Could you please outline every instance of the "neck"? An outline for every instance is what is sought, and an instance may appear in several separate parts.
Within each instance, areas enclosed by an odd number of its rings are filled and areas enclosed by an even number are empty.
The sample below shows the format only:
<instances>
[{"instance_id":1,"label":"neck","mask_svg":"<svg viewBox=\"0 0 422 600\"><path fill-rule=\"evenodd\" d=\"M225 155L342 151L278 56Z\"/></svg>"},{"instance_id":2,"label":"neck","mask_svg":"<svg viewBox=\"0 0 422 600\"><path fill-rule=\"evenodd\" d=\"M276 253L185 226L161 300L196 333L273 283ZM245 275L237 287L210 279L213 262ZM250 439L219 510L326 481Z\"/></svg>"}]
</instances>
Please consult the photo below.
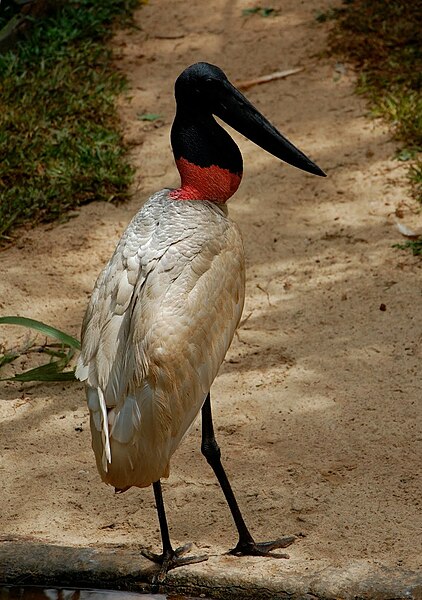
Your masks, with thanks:
<instances>
[{"instance_id":1,"label":"neck","mask_svg":"<svg viewBox=\"0 0 422 600\"><path fill-rule=\"evenodd\" d=\"M207 200L220 203L226 202L235 192L239 186L241 180L243 167L241 154L236 144L226 131L219 125L210 114L187 113L178 109L172 128L171 139L174 156L181 179L181 186L170 193L170 197L180 200Z\"/></svg>"}]
</instances>

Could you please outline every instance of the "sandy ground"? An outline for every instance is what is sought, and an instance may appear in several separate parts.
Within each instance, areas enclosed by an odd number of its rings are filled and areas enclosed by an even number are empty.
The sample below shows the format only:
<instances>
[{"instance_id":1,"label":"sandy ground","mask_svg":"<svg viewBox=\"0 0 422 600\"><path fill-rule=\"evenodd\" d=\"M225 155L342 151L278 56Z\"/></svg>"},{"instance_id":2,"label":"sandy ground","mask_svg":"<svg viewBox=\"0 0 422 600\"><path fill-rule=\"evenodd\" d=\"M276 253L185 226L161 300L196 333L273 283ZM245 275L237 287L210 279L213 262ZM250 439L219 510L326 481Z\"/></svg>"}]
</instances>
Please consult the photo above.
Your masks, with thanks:
<instances>
[{"instance_id":1,"label":"sandy ground","mask_svg":"<svg viewBox=\"0 0 422 600\"><path fill-rule=\"evenodd\" d=\"M259 540L293 532L301 537L290 549L290 560L217 558L236 543L235 531L216 481L200 453L200 432L196 425L174 457L171 476L163 486L174 543L191 541L215 558L192 569L210 569L214 564L234 565L273 573L358 565L362 575L379 566L418 571L421 565L421 429L419 368L422 352L420 260L391 247L402 239L395 226L396 212L407 225L421 228L406 183L404 167L392 159L395 149L385 126L368 118L366 104L353 93L355 78L350 69L322 56L329 24L317 24L315 14L331 5L330 0L273 1L276 17L241 16L249 2L220 0L181 2L151 0L136 16L139 29L117 34L115 45L118 68L127 73L131 86L129 97L121 100L121 114L137 173L134 199L124 206L91 203L65 224L22 232L18 243L0 254L0 314L18 314L41 319L77 335L92 285L130 218L153 191L179 183L169 144L169 130L174 112L173 83L180 70L199 59L221 65L233 82L301 65L305 70L286 79L251 88L246 95L289 137L327 171L327 179L316 178L282 164L236 134L244 156L245 174L241 188L230 202L231 214L243 231L247 257L247 298L242 325L212 388L216 429L225 464L249 526ZM132 490L117 496L99 480L90 446L88 414L81 384L28 385L2 383L0 389L1 463L0 532L72 545L131 544L159 547L159 534L151 490ZM9 347L20 342L21 330L1 327L1 341ZM148 112L162 115L154 124L140 121L136 115Z\"/></svg>"}]
</instances>

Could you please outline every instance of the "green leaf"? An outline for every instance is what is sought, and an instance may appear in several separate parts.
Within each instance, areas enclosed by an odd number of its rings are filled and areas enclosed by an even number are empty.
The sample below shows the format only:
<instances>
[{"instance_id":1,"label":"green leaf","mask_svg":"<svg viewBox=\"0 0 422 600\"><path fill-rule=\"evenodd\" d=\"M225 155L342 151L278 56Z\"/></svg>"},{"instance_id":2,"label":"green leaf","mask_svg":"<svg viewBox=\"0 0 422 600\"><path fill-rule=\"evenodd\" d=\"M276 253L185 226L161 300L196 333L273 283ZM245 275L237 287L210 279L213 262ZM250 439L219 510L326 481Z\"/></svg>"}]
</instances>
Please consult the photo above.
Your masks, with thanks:
<instances>
[{"instance_id":1,"label":"green leaf","mask_svg":"<svg viewBox=\"0 0 422 600\"><path fill-rule=\"evenodd\" d=\"M76 379L74 370L70 371L62 371L63 366L62 361L55 361L29 370L15 375L11 377L1 378L0 381L14 380L23 382L44 381L77 381Z\"/></svg>"},{"instance_id":2,"label":"green leaf","mask_svg":"<svg viewBox=\"0 0 422 600\"><path fill-rule=\"evenodd\" d=\"M21 355L17 352L9 351L4 354L0 355L0 368L5 365L10 363L20 356Z\"/></svg>"},{"instance_id":3,"label":"green leaf","mask_svg":"<svg viewBox=\"0 0 422 600\"><path fill-rule=\"evenodd\" d=\"M79 340L53 327L39 321L25 317L11 316L6 316L4 317L0 317L0 324L18 325L36 330L45 335L56 339L67 346L80 350L81 346Z\"/></svg>"},{"instance_id":4,"label":"green leaf","mask_svg":"<svg viewBox=\"0 0 422 600\"><path fill-rule=\"evenodd\" d=\"M138 119L142 121L147 121L152 122L161 118L161 115L153 113L143 113L145 114L140 114L138 115Z\"/></svg>"},{"instance_id":5,"label":"green leaf","mask_svg":"<svg viewBox=\"0 0 422 600\"><path fill-rule=\"evenodd\" d=\"M68 363L74 355L74 349L70 348L68 352L61 351L57 350L53 350L50 346L45 346L40 349L39 352L41 352L50 356L61 359L67 359Z\"/></svg>"},{"instance_id":6,"label":"green leaf","mask_svg":"<svg viewBox=\"0 0 422 600\"><path fill-rule=\"evenodd\" d=\"M51 362L15 375L10 377L4 378L1 380L15 380L23 382L42 381L53 381L76 380L74 370L65 372L63 370L68 364L73 352L70 348L69 354L55 361L51 361Z\"/></svg>"}]
</instances>

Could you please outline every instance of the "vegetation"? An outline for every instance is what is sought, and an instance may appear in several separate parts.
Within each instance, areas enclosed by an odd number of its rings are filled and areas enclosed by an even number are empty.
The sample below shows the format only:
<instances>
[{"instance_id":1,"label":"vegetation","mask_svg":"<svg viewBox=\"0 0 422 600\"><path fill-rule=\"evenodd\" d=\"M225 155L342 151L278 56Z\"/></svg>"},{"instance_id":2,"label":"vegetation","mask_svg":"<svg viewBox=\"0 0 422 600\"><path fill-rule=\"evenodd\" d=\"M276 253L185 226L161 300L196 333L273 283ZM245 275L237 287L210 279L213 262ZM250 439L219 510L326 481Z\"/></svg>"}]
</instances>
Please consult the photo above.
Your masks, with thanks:
<instances>
[{"instance_id":1,"label":"vegetation","mask_svg":"<svg viewBox=\"0 0 422 600\"><path fill-rule=\"evenodd\" d=\"M67 211L92 200L114 201L127 198L129 185L132 179L132 169L127 161L115 108L115 97L125 88L125 78L113 68L110 49L104 44L111 35L113 23L127 24L139 0L66 0L59 8L33 23L26 34L12 49L0 54L0 154L3 158L0 163L0 243L9 239L13 227L26 222L33 223L57 219Z\"/></svg>"},{"instance_id":2,"label":"vegetation","mask_svg":"<svg viewBox=\"0 0 422 600\"><path fill-rule=\"evenodd\" d=\"M369 98L374 116L382 116L390 122L396 138L401 144L396 159L409 162L409 177L412 183L415 195L422 202L422 162L420 155L422 148L422 37L421 32L422 12L422 4L409 2L405 0L345 0L342 8L328 11L317 15L317 21L336 20L330 39L330 44L333 51L344 55L355 64L359 72L358 91ZM410 247L415 254L422 254L422 239L406 242L405 247Z\"/></svg>"},{"instance_id":3,"label":"vegetation","mask_svg":"<svg viewBox=\"0 0 422 600\"><path fill-rule=\"evenodd\" d=\"M258 6L256 7L243 9L242 11L242 15L245 16L249 16L258 14L262 17L265 17L274 16L278 15L280 11L275 9L271 7L264 7Z\"/></svg>"},{"instance_id":4,"label":"vegetation","mask_svg":"<svg viewBox=\"0 0 422 600\"><path fill-rule=\"evenodd\" d=\"M53 327L36 320L17 316L0 317L0 325L17 325L32 329L47 337L54 338L58 342L52 343L35 344L35 338L28 338L22 346L8 349L0 346L0 368L22 357L29 358L30 354L48 355L50 358L49 362L9 377L1 377L0 381L13 380L22 382L43 381L75 381L74 370L66 370L73 357L76 350L80 350L80 342L75 338Z\"/></svg>"}]
</instances>

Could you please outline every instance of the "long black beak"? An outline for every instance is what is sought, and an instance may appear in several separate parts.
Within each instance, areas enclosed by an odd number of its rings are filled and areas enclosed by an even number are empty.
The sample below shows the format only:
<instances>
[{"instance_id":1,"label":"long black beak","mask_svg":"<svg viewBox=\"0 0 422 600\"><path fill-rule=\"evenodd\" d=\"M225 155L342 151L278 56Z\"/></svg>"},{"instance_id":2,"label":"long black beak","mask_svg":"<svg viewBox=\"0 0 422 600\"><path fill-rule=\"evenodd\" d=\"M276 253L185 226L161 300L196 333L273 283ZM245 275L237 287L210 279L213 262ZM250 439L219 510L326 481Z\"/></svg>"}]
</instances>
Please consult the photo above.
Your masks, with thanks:
<instances>
[{"instance_id":1,"label":"long black beak","mask_svg":"<svg viewBox=\"0 0 422 600\"><path fill-rule=\"evenodd\" d=\"M227 79L219 88L214 101L212 112L233 128L262 148L285 162L302 170L316 175L326 177L324 171L319 167L277 130Z\"/></svg>"}]
</instances>

